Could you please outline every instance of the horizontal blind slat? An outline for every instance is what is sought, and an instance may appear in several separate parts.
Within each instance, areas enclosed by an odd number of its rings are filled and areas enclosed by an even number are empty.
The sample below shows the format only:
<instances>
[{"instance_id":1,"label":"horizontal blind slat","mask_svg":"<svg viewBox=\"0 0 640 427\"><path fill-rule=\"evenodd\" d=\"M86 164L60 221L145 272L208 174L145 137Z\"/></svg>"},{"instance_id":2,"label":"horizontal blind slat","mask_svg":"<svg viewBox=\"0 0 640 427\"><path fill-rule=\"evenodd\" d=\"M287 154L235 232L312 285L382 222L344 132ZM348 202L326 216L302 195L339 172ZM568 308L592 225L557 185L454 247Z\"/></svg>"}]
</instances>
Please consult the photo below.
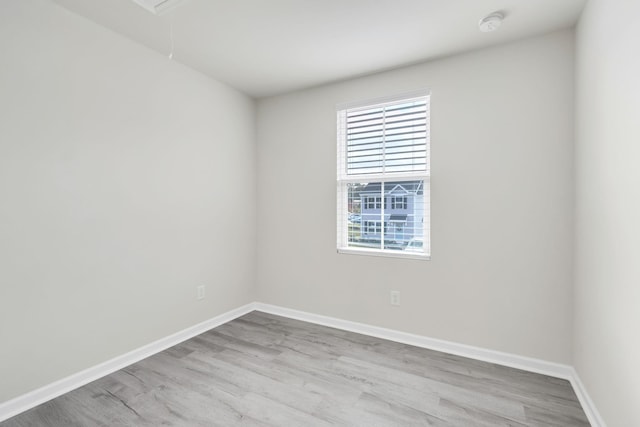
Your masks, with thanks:
<instances>
[{"instance_id":1,"label":"horizontal blind slat","mask_svg":"<svg viewBox=\"0 0 640 427\"><path fill-rule=\"evenodd\" d=\"M419 110L417 111L405 112L400 114L390 115L385 116L384 114L366 115L361 116L358 120L347 120L348 127L358 126L358 124L374 121L399 121L394 119L396 119L412 115L421 116L426 116L426 110Z\"/></svg>"}]
</instances>

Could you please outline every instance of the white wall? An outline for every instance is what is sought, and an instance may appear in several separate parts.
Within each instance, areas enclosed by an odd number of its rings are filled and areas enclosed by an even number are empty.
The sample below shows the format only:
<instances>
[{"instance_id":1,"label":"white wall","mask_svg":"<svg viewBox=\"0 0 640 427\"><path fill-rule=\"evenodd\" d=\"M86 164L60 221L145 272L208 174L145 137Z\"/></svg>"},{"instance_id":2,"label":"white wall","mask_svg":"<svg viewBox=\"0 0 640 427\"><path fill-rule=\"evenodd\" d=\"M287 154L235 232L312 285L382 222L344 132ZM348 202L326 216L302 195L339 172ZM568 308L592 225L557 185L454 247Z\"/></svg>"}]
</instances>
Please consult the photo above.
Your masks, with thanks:
<instances>
[{"instance_id":1,"label":"white wall","mask_svg":"<svg viewBox=\"0 0 640 427\"><path fill-rule=\"evenodd\" d=\"M576 168L575 344L574 348L576 369L607 424L611 427L640 426L640 375L637 370L640 359L640 219L640 28L640 1L589 0L577 29Z\"/></svg>"},{"instance_id":2,"label":"white wall","mask_svg":"<svg viewBox=\"0 0 640 427\"><path fill-rule=\"evenodd\" d=\"M45 0L0 1L0 307L0 402L128 351L253 300L254 263L255 219L255 106L252 99L77 16ZM206 300L197 302L194 290L199 283L207 286Z\"/></svg>"},{"instance_id":3,"label":"white wall","mask_svg":"<svg viewBox=\"0 0 640 427\"><path fill-rule=\"evenodd\" d=\"M409 332L564 363L571 362L572 312L573 120L573 33L562 32L366 77L260 100L258 104L258 286L260 301ZM417 261L339 254L335 253L336 104L394 94L422 88L432 89L431 125L432 131L432 261ZM389 306L389 290L401 290L401 307Z\"/></svg>"}]
</instances>

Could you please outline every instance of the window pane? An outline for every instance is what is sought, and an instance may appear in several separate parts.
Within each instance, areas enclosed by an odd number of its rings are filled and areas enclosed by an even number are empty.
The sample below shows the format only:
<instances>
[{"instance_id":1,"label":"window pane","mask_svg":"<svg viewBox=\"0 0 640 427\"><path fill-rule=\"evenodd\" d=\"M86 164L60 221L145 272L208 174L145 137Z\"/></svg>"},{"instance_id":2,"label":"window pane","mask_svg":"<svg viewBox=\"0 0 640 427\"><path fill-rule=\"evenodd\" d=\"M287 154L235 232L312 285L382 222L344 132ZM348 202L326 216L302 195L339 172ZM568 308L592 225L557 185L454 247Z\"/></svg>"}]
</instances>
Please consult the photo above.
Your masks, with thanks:
<instances>
[{"instance_id":1,"label":"window pane","mask_svg":"<svg viewBox=\"0 0 640 427\"><path fill-rule=\"evenodd\" d=\"M376 208L376 199L380 200L380 192L378 187L378 193L366 190L371 183L352 183L347 184L348 194L347 198L348 234L348 247L380 248L381 235L379 230L380 214L376 215L371 213L381 210Z\"/></svg>"},{"instance_id":2,"label":"window pane","mask_svg":"<svg viewBox=\"0 0 640 427\"><path fill-rule=\"evenodd\" d=\"M414 246L424 240L424 210L425 202L424 181L420 180L413 181L397 181L384 183L383 188L385 196L391 199L390 208L383 213L385 227L384 242L384 249L420 253L424 253L422 246L418 247Z\"/></svg>"},{"instance_id":3,"label":"window pane","mask_svg":"<svg viewBox=\"0 0 640 427\"><path fill-rule=\"evenodd\" d=\"M348 247L359 248L372 248L423 253L425 202L424 181L420 180L412 181L372 182L347 183L348 195L347 199L348 237ZM381 200L385 200L384 207Z\"/></svg>"}]
</instances>

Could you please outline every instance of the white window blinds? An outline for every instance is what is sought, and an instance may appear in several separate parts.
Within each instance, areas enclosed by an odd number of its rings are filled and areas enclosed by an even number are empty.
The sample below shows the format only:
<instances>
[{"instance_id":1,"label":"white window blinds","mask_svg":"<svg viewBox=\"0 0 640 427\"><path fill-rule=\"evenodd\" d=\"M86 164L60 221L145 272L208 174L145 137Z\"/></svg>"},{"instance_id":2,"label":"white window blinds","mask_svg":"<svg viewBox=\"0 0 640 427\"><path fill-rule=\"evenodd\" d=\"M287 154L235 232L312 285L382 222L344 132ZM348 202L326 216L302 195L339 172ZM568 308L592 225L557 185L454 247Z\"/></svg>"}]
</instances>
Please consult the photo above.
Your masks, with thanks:
<instances>
[{"instance_id":1,"label":"white window blinds","mask_svg":"<svg viewBox=\"0 0 640 427\"><path fill-rule=\"evenodd\" d=\"M370 105L340 109L338 113L338 136L342 141L339 154L339 177L395 174L417 172L423 174L428 173L429 165L428 151L429 97L426 93L419 96Z\"/></svg>"}]
</instances>

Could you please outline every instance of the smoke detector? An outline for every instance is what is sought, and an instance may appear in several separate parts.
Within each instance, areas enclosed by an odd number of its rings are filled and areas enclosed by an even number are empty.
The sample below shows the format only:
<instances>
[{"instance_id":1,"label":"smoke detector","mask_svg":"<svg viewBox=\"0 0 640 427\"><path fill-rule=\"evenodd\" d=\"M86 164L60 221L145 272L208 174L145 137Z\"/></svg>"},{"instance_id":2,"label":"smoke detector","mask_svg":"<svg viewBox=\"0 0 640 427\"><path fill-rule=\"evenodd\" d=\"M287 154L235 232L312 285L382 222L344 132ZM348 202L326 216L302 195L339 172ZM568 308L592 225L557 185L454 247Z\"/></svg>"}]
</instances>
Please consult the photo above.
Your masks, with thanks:
<instances>
[{"instance_id":1,"label":"smoke detector","mask_svg":"<svg viewBox=\"0 0 640 427\"><path fill-rule=\"evenodd\" d=\"M501 24L504 19L504 14L500 12L494 12L479 21L479 28L481 32L490 32L494 31L499 28Z\"/></svg>"},{"instance_id":2,"label":"smoke detector","mask_svg":"<svg viewBox=\"0 0 640 427\"><path fill-rule=\"evenodd\" d=\"M131 0L136 4L142 7L155 15L160 15L171 9L174 8L185 0Z\"/></svg>"}]
</instances>

